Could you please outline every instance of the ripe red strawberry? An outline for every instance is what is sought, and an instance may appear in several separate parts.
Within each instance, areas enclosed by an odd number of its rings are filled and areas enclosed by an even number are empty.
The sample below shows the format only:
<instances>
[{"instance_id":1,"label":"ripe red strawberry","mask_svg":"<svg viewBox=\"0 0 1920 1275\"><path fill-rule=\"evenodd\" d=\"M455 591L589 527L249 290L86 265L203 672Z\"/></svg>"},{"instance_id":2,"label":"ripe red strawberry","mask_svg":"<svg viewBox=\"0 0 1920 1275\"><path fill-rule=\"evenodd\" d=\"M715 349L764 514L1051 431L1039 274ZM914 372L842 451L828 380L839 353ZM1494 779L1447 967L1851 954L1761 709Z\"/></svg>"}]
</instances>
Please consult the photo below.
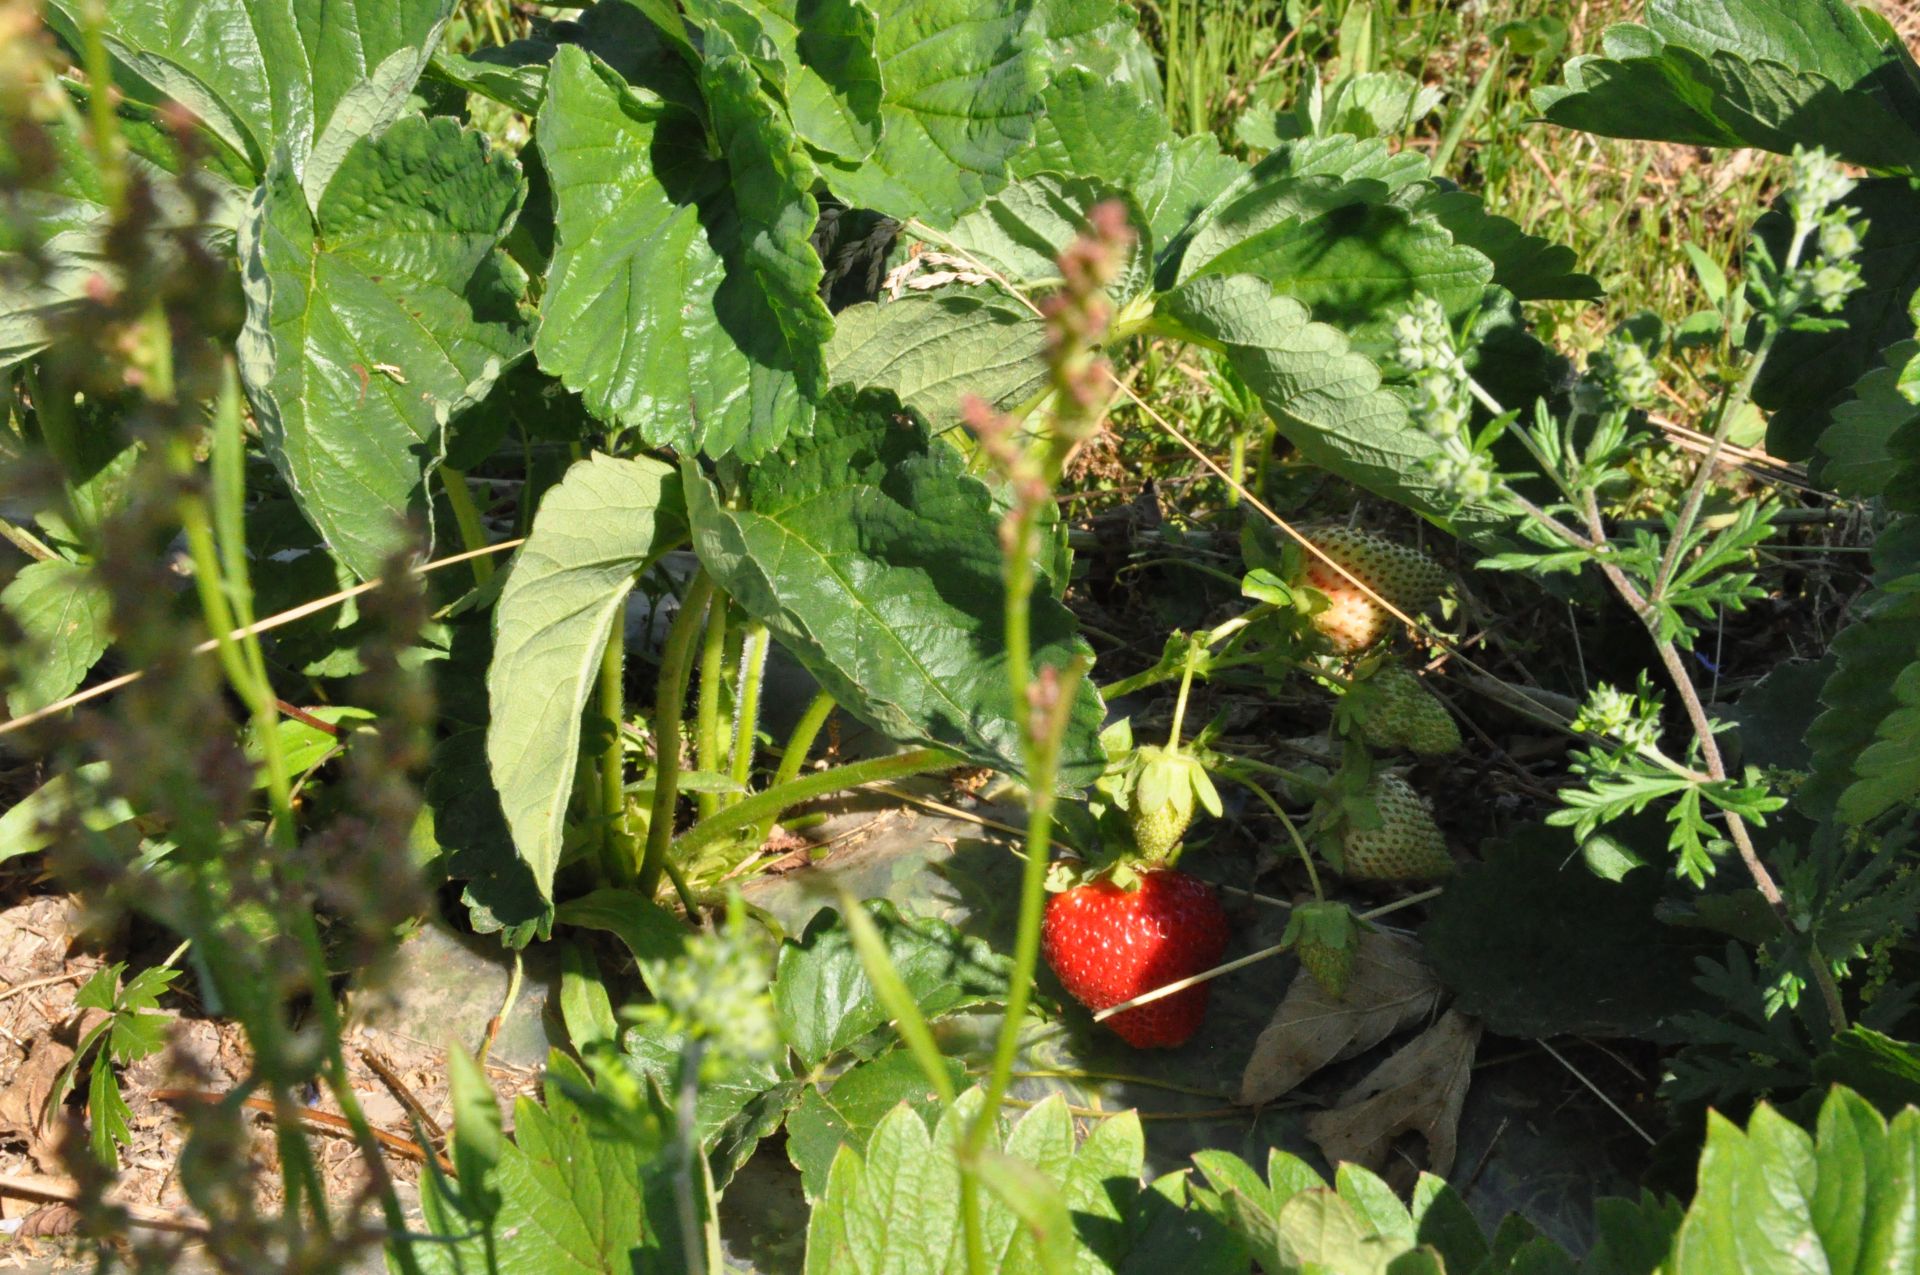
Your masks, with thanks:
<instances>
[{"instance_id":1,"label":"ripe red strawberry","mask_svg":"<svg viewBox=\"0 0 1920 1275\"><path fill-rule=\"evenodd\" d=\"M1454 864L1428 804L1407 782L1393 775L1379 775L1367 790L1382 818L1381 827L1368 829L1348 828L1342 843L1345 876L1362 879L1394 881L1427 879L1451 874Z\"/></svg>"},{"instance_id":2,"label":"ripe red strawberry","mask_svg":"<svg viewBox=\"0 0 1920 1275\"><path fill-rule=\"evenodd\" d=\"M1459 730L1448 710L1412 672L1398 665L1387 665L1368 681L1378 697L1368 705L1361 723L1361 734L1368 744L1377 749L1406 747L1421 755L1440 755L1454 752L1462 745Z\"/></svg>"},{"instance_id":3,"label":"ripe red strawberry","mask_svg":"<svg viewBox=\"0 0 1920 1275\"><path fill-rule=\"evenodd\" d=\"M1416 550L1372 533L1345 528L1329 528L1313 535L1315 546L1404 613L1416 614L1433 604L1446 584L1443 569ZM1392 615L1319 558L1309 554L1305 570L1305 581L1330 599L1327 609L1313 616L1311 621L1338 653L1349 654L1366 649L1386 635L1393 621Z\"/></svg>"},{"instance_id":4,"label":"ripe red strawberry","mask_svg":"<svg viewBox=\"0 0 1920 1275\"><path fill-rule=\"evenodd\" d=\"M1137 889L1128 890L1103 877L1050 897L1044 918L1043 950L1049 965L1072 997L1095 1010L1104 1009L1218 964L1229 934L1225 915L1211 886L1174 869L1156 869L1139 873ZM1185 1043L1199 1028L1206 1013L1210 984L1203 983L1108 1019L1106 1024L1137 1048L1174 1047Z\"/></svg>"}]
</instances>

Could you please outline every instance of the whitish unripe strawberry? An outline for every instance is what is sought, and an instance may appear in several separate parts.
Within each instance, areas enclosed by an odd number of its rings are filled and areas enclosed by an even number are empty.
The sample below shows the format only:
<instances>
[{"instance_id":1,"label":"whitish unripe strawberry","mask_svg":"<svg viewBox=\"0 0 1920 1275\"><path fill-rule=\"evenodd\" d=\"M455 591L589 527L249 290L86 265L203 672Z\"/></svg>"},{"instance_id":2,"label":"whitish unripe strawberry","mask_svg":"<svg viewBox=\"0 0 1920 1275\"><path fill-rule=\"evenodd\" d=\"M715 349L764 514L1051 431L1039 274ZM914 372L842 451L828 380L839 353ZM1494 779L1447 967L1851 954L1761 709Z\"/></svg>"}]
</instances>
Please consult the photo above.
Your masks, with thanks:
<instances>
[{"instance_id":1,"label":"whitish unripe strawberry","mask_svg":"<svg viewBox=\"0 0 1920 1275\"><path fill-rule=\"evenodd\" d=\"M1418 551L1373 533L1346 528L1329 528L1313 535L1314 545L1401 612L1413 615L1427 608L1438 598L1447 581L1443 569ZM1304 581L1327 596L1330 605L1311 620L1338 653L1349 654L1367 649L1386 635L1393 622L1393 615L1320 558L1309 553Z\"/></svg>"},{"instance_id":2,"label":"whitish unripe strawberry","mask_svg":"<svg viewBox=\"0 0 1920 1275\"><path fill-rule=\"evenodd\" d=\"M1376 694L1361 720L1361 735L1375 749L1408 748L1421 755L1442 755L1456 751L1462 745L1459 730L1446 706L1422 684L1422 680L1400 665L1387 665L1367 682Z\"/></svg>"},{"instance_id":3,"label":"whitish unripe strawberry","mask_svg":"<svg viewBox=\"0 0 1920 1275\"><path fill-rule=\"evenodd\" d=\"M1321 901L1296 905L1292 913L1282 942L1290 942L1301 964L1329 996L1336 1000L1342 999L1350 982L1359 935L1359 924L1343 903Z\"/></svg>"},{"instance_id":4,"label":"whitish unripe strawberry","mask_svg":"<svg viewBox=\"0 0 1920 1275\"><path fill-rule=\"evenodd\" d=\"M1422 880L1451 874L1454 865L1428 803L1405 781L1391 775L1377 776L1367 791L1382 819L1381 827L1365 829L1349 827L1341 843L1346 875L1353 878L1390 881Z\"/></svg>"}]
</instances>

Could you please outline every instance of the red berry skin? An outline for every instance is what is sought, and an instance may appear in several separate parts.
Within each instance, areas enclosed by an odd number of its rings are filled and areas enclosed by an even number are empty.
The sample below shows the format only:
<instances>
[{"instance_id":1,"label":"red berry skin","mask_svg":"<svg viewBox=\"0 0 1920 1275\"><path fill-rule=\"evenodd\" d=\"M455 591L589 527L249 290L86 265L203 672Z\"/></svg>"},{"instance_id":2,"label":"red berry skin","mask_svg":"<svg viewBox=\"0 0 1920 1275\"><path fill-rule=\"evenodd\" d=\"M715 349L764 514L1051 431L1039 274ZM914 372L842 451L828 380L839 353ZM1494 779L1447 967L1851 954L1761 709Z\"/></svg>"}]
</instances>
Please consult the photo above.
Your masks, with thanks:
<instances>
[{"instance_id":1,"label":"red berry skin","mask_svg":"<svg viewBox=\"0 0 1920 1275\"><path fill-rule=\"evenodd\" d=\"M1138 889L1129 891L1103 878L1050 897L1044 918L1043 951L1050 966L1073 998L1095 1010L1103 1009L1219 964L1228 936L1227 918L1211 886L1171 868L1141 872ZM1177 1047L1198 1031L1206 1012L1211 983L1203 983L1106 1020L1105 1024L1136 1048Z\"/></svg>"}]
</instances>

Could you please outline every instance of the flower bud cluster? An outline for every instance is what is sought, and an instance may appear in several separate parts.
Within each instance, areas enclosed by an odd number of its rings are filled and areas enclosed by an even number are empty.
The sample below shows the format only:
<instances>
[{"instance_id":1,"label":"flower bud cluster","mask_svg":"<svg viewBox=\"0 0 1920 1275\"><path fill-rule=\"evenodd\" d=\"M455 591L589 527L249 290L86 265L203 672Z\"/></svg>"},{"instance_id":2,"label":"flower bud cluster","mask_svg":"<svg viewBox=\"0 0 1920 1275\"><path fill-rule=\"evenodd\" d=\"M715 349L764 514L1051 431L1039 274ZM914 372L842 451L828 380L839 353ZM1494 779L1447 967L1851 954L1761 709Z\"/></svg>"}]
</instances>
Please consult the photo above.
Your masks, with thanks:
<instances>
[{"instance_id":1,"label":"flower bud cluster","mask_svg":"<svg viewBox=\"0 0 1920 1275\"><path fill-rule=\"evenodd\" d=\"M692 936L680 957L648 964L646 974L656 1002L634 1011L638 1016L660 1018L670 1034L705 1043L708 1054L719 1060L751 1062L767 1059L780 1045L770 993L771 969L765 955L742 922Z\"/></svg>"},{"instance_id":2,"label":"flower bud cluster","mask_svg":"<svg viewBox=\"0 0 1920 1275\"><path fill-rule=\"evenodd\" d=\"M1805 251L1791 264L1781 292L1794 310L1813 308L1831 315L1841 310L1849 296L1865 283L1858 259L1869 223L1844 201L1858 184L1845 174L1839 162L1821 150L1796 149L1785 201L1795 223L1796 239L1811 241L1812 251Z\"/></svg>"},{"instance_id":3,"label":"flower bud cluster","mask_svg":"<svg viewBox=\"0 0 1920 1275\"><path fill-rule=\"evenodd\" d=\"M1643 685L1638 693L1623 692L1603 682L1593 689L1573 724L1573 730L1607 739L1638 755L1651 756L1658 753L1660 704L1648 693L1643 674Z\"/></svg>"},{"instance_id":4,"label":"flower bud cluster","mask_svg":"<svg viewBox=\"0 0 1920 1275\"><path fill-rule=\"evenodd\" d=\"M1433 480L1463 505L1488 499L1499 479L1490 457L1470 446L1472 403L1467 366L1455 343L1450 324L1440 302L1422 295L1394 325L1394 361L1410 378L1413 391L1412 413L1418 426L1439 444L1438 452L1427 460Z\"/></svg>"}]
</instances>

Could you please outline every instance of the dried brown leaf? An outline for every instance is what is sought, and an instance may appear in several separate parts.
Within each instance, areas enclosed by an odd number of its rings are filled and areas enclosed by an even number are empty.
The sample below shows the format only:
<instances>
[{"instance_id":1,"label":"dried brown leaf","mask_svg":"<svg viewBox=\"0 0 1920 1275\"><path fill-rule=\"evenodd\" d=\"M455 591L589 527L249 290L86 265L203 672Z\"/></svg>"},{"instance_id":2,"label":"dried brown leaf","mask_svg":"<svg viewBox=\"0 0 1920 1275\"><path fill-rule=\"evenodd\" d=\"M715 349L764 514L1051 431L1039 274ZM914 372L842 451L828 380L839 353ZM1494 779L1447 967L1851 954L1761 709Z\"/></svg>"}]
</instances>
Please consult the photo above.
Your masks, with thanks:
<instances>
[{"instance_id":1,"label":"dried brown leaf","mask_svg":"<svg viewBox=\"0 0 1920 1275\"><path fill-rule=\"evenodd\" d=\"M1330 1163L1352 1162L1377 1171L1384 1166L1394 1140L1407 1132L1419 1135L1427 1144L1427 1171L1445 1177L1455 1158L1458 1126L1481 1030L1478 1020L1451 1009L1432 1026L1394 1053L1340 1098L1335 1108L1309 1117L1305 1130Z\"/></svg>"},{"instance_id":2,"label":"dried brown leaf","mask_svg":"<svg viewBox=\"0 0 1920 1275\"><path fill-rule=\"evenodd\" d=\"M1351 980L1342 999L1332 999L1304 969L1298 972L1269 1025L1261 1032L1245 1070L1237 1102L1248 1105L1269 1102L1290 1092L1321 1067L1366 1051L1398 1030L1432 1014L1442 990L1436 975L1420 961L1421 950L1416 941L1376 931L1363 931L1355 956Z\"/></svg>"}]
</instances>

